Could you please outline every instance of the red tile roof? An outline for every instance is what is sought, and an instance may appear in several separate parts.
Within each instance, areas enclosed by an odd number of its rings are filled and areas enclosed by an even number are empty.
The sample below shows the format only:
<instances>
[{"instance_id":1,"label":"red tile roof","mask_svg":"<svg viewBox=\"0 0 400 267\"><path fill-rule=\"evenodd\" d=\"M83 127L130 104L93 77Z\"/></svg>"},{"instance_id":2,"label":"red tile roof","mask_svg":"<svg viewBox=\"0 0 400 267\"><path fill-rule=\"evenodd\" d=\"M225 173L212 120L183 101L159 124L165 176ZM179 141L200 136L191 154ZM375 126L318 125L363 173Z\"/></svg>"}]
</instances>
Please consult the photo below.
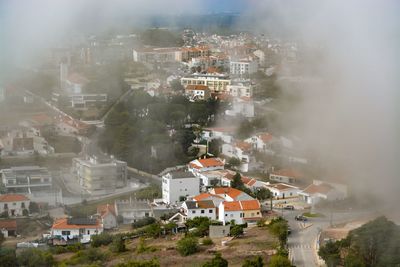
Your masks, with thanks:
<instances>
[{"instance_id":1,"label":"red tile roof","mask_svg":"<svg viewBox=\"0 0 400 267\"><path fill-rule=\"evenodd\" d=\"M225 194L229 196L233 199L234 199L240 195L245 193L237 189L229 187L218 187L213 189L212 190L211 192L215 192L213 193L220 195L225 195Z\"/></svg>"},{"instance_id":2,"label":"red tile roof","mask_svg":"<svg viewBox=\"0 0 400 267\"><path fill-rule=\"evenodd\" d=\"M192 198L195 199L193 200L200 201L208 198L212 198L213 197L223 199L223 197L221 197L221 196L208 193L203 193L198 195Z\"/></svg>"},{"instance_id":3,"label":"red tile roof","mask_svg":"<svg viewBox=\"0 0 400 267\"><path fill-rule=\"evenodd\" d=\"M192 161L191 163L190 161L190 166L197 169L202 168L212 167L223 166L225 165L223 161L219 158L207 158L205 159L198 159L197 161L201 164L199 165L195 163L197 163L196 160Z\"/></svg>"},{"instance_id":4,"label":"red tile roof","mask_svg":"<svg viewBox=\"0 0 400 267\"><path fill-rule=\"evenodd\" d=\"M82 85L87 83L90 81L87 78L77 73L72 73L68 76L67 80L71 82L72 83L76 84L80 84Z\"/></svg>"},{"instance_id":5,"label":"red tile roof","mask_svg":"<svg viewBox=\"0 0 400 267\"><path fill-rule=\"evenodd\" d=\"M225 211L233 211L252 210L259 210L260 208L260 204L258 200L244 200L240 201L224 202L223 203Z\"/></svg>"},{"instance_id":6,"label":"red tile roof","mask_svg":"<svg viewBox=\"0 0 400 267\"><path fill-rule=\"evenodd\" d=\"M115 208L114 205L106 204L101 205L97 206L97 213L100 214L101 217L103 217L107 215L109 213L114 214L112 215L116 216Z\"/></svg>"},{"instance_id":7,"label":"red tile roof","mask_svg":"<svg viewBox=\"0 0 400 267\"><path fill-rule=\"evenodd\" d=\"M237 147L244 151L250 151L252 147L253 146L249 143L241 141L237 141L235 144L236 146Z\"/></svg>"},{"instance_id":8,"label":"red tile roof","mask_svg":"<svg viewBox=\"0 0 400 267\"><path fill-rule=\"evenodd\" d=\"M28 199L26 196L19 194L6 194L4 195L0 195L0 202L10 202L25 201L29 201L29 197Z\"/></svg>"},{"instance_id":9,"label":"red tile roof","mask_svg":"<svg viewBox=\"0 0 400 267\"><path fill-rule=\"evenodd\" d=\"M204 85L187 85L186 88L186 90L200 90L204 91L209 90L208 86Z\"/></svg>"},{"instance_id":10,"label":"red tile roof","mask_svg":"<svg viewBox=\"0 0 400 267\"><path fill-rule=\"evenodd\" d=\"M307 187L307 188L302 191L304 193L310 194L310 195L318 193L325 194L329 192L333 189L333 187L327 184L322 184L318 185L312 184Z\"/></svg>"},{"instance_id":11,"label":"red tile roof","mask_svg":"<svg viewBox=\"0 0 400 267\"><path fill-rule=\"evenodd\" d=\"M260 139L264 142L268 142L272 140L273 138L273 136L269 133L264 133L259 135Z\"/></svg>"},{"instance_id":12,"label":"red tile roof","mask_svg":"<svg viewBox=\"0 0 400 267\"><path fill-rule=\"evenodd\" d=\"M17 229L17 223L15 219L13 220L0 220L0 229L15 230Z\"/></svg>"},{"instance_id":13,"label":"red tile roof","mask_svg":"<svg viewBox=\"0 0 400 267\"><path fill-rule=\"evenodd\" d=\"M54 223L53 224L52 229L73 229L90 228L90 229L97 228L102 228L102 225L101 225L99 220L97 220L97 224L93 225L82 225L68 224L68 218L63 218L61 219L56 219Z\"/></svg>"},{"instance_id":14,"label":"red tile roof","mask_svg":"<svg viewBox=\"0 0 400 267\"><path fill-rule=\"evenodd\" d=\"M280 170L271 172L271 174L276 175L290 177L295 178L299 178L304 176L299 172L293 171L295 170L286 169L282 169Z\"/></svg>"},{"instance_id":15,"label":"red tile roof","mask_svg":"<svg viewBox=\"0 0 400 267\"><path fill-rule=\"evenodd\" d=\"M294 187L281 183L277 183L279 184L273 184L267 185L267 187L271 187L281 191L292 190L290 189L295 189Z\"/></svg>"}]
</instances>

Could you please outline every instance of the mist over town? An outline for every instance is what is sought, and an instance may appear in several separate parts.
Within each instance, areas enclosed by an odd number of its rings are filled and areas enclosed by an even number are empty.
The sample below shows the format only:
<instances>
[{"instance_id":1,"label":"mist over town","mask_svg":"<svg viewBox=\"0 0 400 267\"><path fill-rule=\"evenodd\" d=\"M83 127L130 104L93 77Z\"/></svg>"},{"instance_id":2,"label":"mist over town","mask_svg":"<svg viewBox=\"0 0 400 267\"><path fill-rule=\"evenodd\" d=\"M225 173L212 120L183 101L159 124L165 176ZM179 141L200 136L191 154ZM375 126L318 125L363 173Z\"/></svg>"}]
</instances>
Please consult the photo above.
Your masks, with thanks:
<instances>
[{"instance_id":1,"label":"mist over town","mask_svg":"<svg viewBox=\"0 0 400 267\"><path fill-rule=\"evenodd\" d=\"M398 119L400 25L398 19L400 8L398 1L348 1L284 0L280 1L212 0L130 1L2 0L0 8L0 266L214 266L297 266L400 267L399 153L400 129Z\"/></svg>"}]
</instances>

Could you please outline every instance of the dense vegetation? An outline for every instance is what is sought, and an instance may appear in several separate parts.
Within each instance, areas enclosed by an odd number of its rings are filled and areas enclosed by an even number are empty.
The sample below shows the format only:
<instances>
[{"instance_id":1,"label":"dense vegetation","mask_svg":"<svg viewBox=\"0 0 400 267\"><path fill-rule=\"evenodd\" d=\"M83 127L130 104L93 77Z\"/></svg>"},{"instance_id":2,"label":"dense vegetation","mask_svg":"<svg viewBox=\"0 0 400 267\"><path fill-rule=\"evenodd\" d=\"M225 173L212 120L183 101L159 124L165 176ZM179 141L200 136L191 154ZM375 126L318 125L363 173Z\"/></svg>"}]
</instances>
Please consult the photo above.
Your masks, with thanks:
<instances>
[{"instance_id":1,"label":"dense vegetation","mask_svg":"<svg viewBox=\"0 0 400 267\"><path fill-rule=\"evenodd\" d=\"M329 242L325 245L321 247L318 253L325 261L328 266L334 266L341 265L347 267L392 267L399 266L400 260L400 227L384 217L380 217L350 232L344 240L333 242Z\"/></svg>"},{"instance_id":2,"label":"dense vegetation","mask_svg":"<svg viewBox=\"0 0 400 267\"><path fill-rule=\"evenodd\" d=\"M193 133L192 129L183 127L187 123L196 123L202 125L206 125L212 123L218 114L220 106L219 101L214 100L192 103L182 96L177 96L169 99L153 97L142 91L135 91L132 95L126 102L116 105L105 121L105 129L100 137L99 144L104 151L114 155L118 158L128 162L129 165L149 172L156 173L167 167L186 163L197 156L198 150L188 150L196 136Z\"/></svg>"},{"instance_id":3,"label":"dense vegetation","mask_svg":"<svg viewBox=\"0 0 400 267\"><path fill-rule=\"evenodd\" d=\"M183 44L183 39L178 35L166 29L162 29L154 28L153 29L149 29L144 31L141 35L141 39L143 44L152 46L161 47L167 47L182 46Z\"/></svg>"}]
</instances>

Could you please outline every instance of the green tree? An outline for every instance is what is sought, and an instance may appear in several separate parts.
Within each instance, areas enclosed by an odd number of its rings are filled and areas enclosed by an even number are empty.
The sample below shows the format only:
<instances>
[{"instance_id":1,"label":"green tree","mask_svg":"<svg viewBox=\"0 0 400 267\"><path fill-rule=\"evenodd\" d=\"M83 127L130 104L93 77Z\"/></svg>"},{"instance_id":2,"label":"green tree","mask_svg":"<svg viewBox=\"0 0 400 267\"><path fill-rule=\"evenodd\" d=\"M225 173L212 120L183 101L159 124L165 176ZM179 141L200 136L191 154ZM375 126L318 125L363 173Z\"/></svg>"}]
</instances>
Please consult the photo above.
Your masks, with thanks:
<instances>
[{"instance_id":1,"label":"green tree","mask_svg":"<svg viewBox=\"0 0 400 267\"><path fill-rule=\"evenodd\" d=\"M161 226L157 223L155 223L148 226L144 229L145 234L150 237L155 238L159 237L162 231Z\"/></svg>"},{"instance_id":2,"label":"green tree","mask_svg":"<svg viewBox=\"0 0 400 267\"><path fill-rule=\"evenodd\" d=\"M261 256L257 256L251 259L246 259L243 264L242 267L262 267L264 266L264 262L262 257Z\"/></svg>"},{"instance_id":3,"label":"green tree","mask_svg":"<svg viewBox=\"0 0 400 267\"><path fill-rule=\"evenodd\" d=\"M29 216L29 211L27 209L23 209L22 213L24 217L25 216Z\"/></svg>"},{"instance_id":4,"label":"green tree","mask_svg":"<svg viewBox=\"0 0 400 267\"><path fill-rule=\"evenodd\" d=\"M291 267L292 265L289 259L286 257L279 255L274 255L273 257L272 255L269 265L269 267Z\"/></svg>"},{"instance_id":5,"label":"green tree","mask_svg":"<svg viewBox=\"0 0 400 267\"><path fill-rule=\"evenodd\" d=\"M123 240L122 236L118 235L119 236L115 236L110 246L110 250L113 252L117 253L126 251L125 241Z\"/></svg>"},{"instance_id":6,"label":"green tree","mask_svg":"<svg viewBox=\"0 0 400 267\"><path fill-rule=\"evenodd\" d=\"M233 176L233 178L231 182L231 187L234 188L239 189L239 190L243 188L244 186L241 175L239 172L235 172L237 173Z\"/></svg>"},{"instance_id":7,"label":"green tree","mask_svg":"<svg viewBox=\"0 0 400 267\"><path fill-rule=\"evenodd\" d=\"M179 79L174 79L176 80L172 80L170 84L171 87L174 91L179 92L183 92L184 90L184 88Z\"/></svg>"},{"instance_id":8,"label":"green tree","mask_svg":"<svg viewBox=\"0 0 400 267\"><path fill-rule=\"evenodd\" d=\"M270 190L267 189L263 187L259 188L257 188L255 192L255 195L258 200L265 200L271 197L271 193Z\"/></svg>"},{"instance_id":9,"label":"green tree","mask_svg":"<svg viewBox=\"0 0 400 267\"><path fill-rule=\"evenodd\" d=\"M287 241L288 233L288 226L287 221L282 218L277 218L279 219L273 219L268 226L271 233L276 236L279 240L281 249L284 249Z\"/></svg>"},{"instance_id":10,"label":"green tree","mask_svg":"<svg viewBox=\"0 0 400 267\"><path fill-rule=\"evenodd\" d=\"M220 253L216 253L214 257L211 261L209 261L202 265L202 267L227 267L228 265L228 261L222 257Z\"/></svg>"},{"instance_id":11,"label":"green tree","mask_svg":"<svg viewBox=\"0 0 400 267\"><path fill-rule=\"evenodd\" d=\"M104 232L102 233L97 235L93 235L91 238L91 246L95 248L98 247L103 246L101 245L106 245L110 244L113 240L112 234L111 236L110 234Z\"/></svg>"},{"instance_id":12,"label":"green tree","mask_svg":"<svg viewBox=\"0 0 400 267\"><path fill-rule=\"evenodd\" d=\"M218 157L221 152L222 144L223 144L222 140L218 138L219 139L212 139L212 140L208 142L208 153L212 154L214 157Z\"/></svg>"},{"instance_id":13,"label":"green tree","mask_svg":"<svg viewBox=\"0 0 400 267\"><path fill-rule=\"evenodd\" d=\"M318 252L318 255L324 260L328 267L335 267L339 264L341 260L340 255L340 249L339 242L328 242L323 246L321 246Z\"/></svg>"},{"instance_id":14,"label":"green tree","mask_svg":"<svg viewBox=\"0 0 400 267\"><path fill-rule=\"evenodd\" d=\"M191 237L184 237L177 242L177 251L183 256L187 256L196 253L198 250L198 242L197 238Z\"/></svg>"},{"instance_id":15,"label":"green tree","mask_svg":"<svg viewBox=\"0 0 400 267\"><path fill-rule=\"evenodd\" d=\"M237 237L243 235L243 227L240 225L235 225L231 227L230 232L231 236Z\"/></svg>"},{"instance_id":16,"label":"green tree","mask_svg":"<svg viewBox=\"0 0 400 267\"><path fill-rule=\"evenodd\" d=\"M29 212L31 213L35 213L39 212L39 206L36 202L32 202L32 200L29 205Z\"/></svg>"},{"instance_id":17,"label":"green tree","mask_svg":"<svg viewBox=\"0 0 400 267\"><path fill-rule=\"evenodd\" d=\"M17 266L17 260L15 250L11 248L1 247L0 248L0 267L10 267Z\"/></svg>"},{"instance_id":18,"label":"green tree","mask_svg":"<svg viewBox=\"0 0 400 267\"><path fill-rule=\"evenodd\" d=\"M35 248L30 248L22 251L17 257L17 261L19 266L30 267L35 267L39 266L48 267L54 266L55 262L51 253Z\"/></svg>"}]
</instances>

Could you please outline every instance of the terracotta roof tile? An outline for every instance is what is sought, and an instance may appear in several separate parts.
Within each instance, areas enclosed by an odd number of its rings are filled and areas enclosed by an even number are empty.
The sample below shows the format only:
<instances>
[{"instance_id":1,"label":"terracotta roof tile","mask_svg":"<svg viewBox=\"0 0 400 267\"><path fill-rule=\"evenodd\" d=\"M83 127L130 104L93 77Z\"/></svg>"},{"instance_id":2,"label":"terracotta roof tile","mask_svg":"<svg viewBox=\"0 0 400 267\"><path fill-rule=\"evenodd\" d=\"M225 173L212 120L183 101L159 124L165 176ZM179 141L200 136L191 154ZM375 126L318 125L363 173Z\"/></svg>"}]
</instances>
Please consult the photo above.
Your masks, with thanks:
<instances>
[{"instance_id":1,"label":"terracotta roof tile","mask_svg":"<svg viewBox=\"0 0 400 267\"><path fill-rule=\"evenodd\" d=\"M225 211L233 211L252 210L259 210L260 208L260 204L258 200L245 200L241 201L237 201L227 202L223 202L224 207Z\"/></svg>"},{"instance_id":2,"label":"terracotta roof tile","mask_svg":"<svg viewBox=\"0 0 400 267\"><path fill-rule=\"evenodd\" d=\"M13 220L0 220L0 229L15 230L17 229L17 223L15 219Z\"/></svg>"},{"instance_id":3,"label":"terracotta roof tile","mask_svg":"<svg viewBox=\"0 0 400 267\"><path fill-rule=\"evenodd\" d=\"M0 202L7 202L24 201L29 201L29 197L28 199L25 195L17 194L7 194L3 195L0 195Z\"/></svg>"},{"instance_id":4,"label":"terracotta roof tile","mask_svg":"<svg viewBox=\"0 0 400 267\"><path fill-rule=\"evenodd\" d=\"M97 220L97 224L93 225L82 225L68 224L68 218L64 218L60 219L56 219L56 220L53 224L52 229L73 229L88 228L92 228L90 229L97 228L102 228L102 225L101 225L99 220Z\"/></svg>"},{"instance_id":5,"label":"terracotta roof tile","mask_svg":"<svg viewBox=\"0 0 400 267\"><path fill-rule=\"evenodd\" d=\"M302 191L304 193L310 194L314 194L318 193L325 194L329 192L333 189L333 187L327 184L322 184L318 185L312 184L307 187L307 188Z\"/></svg>"},{"instance_id":6,"label":"terracotta roof tile","mask_svg":"<svg viewBox=\"0 0 400 267\"><path fill-rule=\"evenodd\" d=\"M219 188L215 188L211 191L218 195L225 195L225 194L229 196L233 199L234 199L240 195L245 193L237 189L229 187L217 187Z\"/></svg>"}]
</instances>

